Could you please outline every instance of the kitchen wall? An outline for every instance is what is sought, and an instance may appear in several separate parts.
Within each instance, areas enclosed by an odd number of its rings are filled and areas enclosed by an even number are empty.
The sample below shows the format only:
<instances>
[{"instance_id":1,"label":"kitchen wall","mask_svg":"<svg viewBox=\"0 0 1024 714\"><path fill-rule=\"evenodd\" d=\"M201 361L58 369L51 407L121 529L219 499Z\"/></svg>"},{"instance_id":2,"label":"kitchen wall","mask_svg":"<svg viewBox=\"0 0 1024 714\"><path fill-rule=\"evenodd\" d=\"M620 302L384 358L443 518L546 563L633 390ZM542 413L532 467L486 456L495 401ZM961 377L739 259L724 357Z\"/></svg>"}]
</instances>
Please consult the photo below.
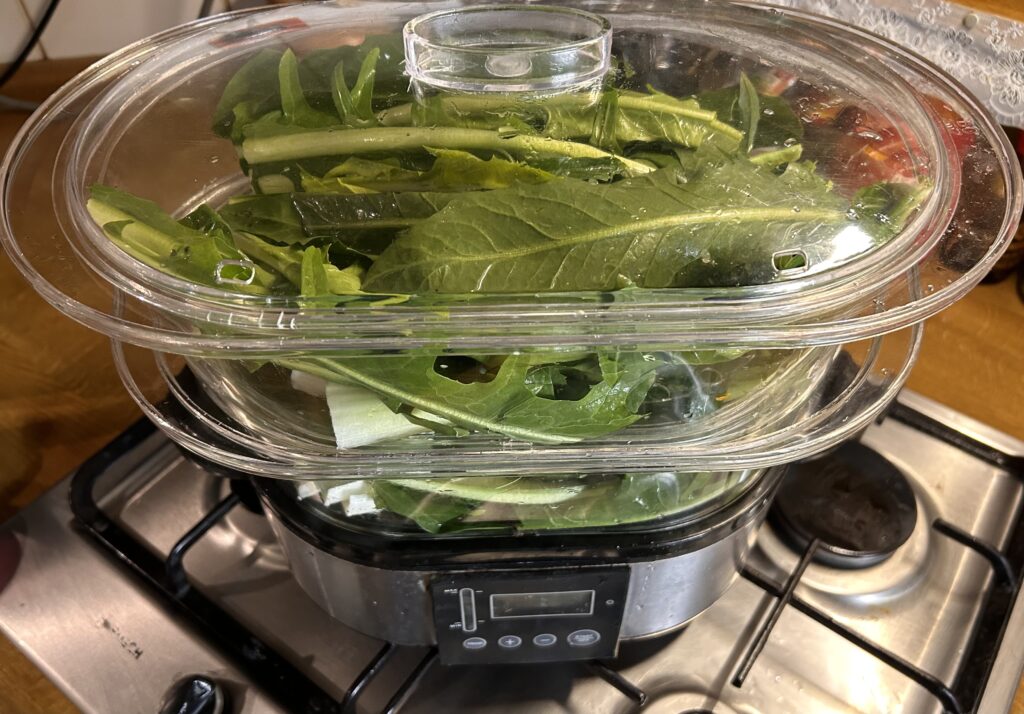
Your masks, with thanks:
<instances>
[{"instance_id":1,"label":"kitchen wall","mask_svg":"<svg viewBox=\"0 0 1024 714\"><path fill-rule=\"evenodd\" d=\"M203 0L62 0L30 59L60 58L103 55L143 37L196 18ZM50 0L0 0L0 64L10 62L21 49L37 19L43 14ZM214 0L213 13L260 3L253 0Z\"/></svg>"}]
</instances>

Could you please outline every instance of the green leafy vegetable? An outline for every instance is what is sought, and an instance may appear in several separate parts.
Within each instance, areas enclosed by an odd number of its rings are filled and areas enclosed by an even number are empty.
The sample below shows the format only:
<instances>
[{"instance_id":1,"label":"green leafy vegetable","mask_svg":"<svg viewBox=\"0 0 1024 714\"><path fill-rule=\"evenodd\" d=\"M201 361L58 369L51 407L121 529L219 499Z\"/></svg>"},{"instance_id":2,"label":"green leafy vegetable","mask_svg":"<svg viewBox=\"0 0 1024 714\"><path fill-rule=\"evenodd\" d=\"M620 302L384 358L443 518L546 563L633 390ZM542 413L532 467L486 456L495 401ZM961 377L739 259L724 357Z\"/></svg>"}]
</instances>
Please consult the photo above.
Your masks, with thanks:
<instances>
[{"instance_id":1,"label":"green leafy vegetable","mask_svg":"<svg viewBox=\"0 0 1024 714\"><path fill-rule=\"evenodd\" d=\"M469 151L488 151L502 153L527 161L534 157L558 157L600 159L615 158L626 175L640 175L650 172L650 167L623 157L617 157L588 144L536 136L504 135L497 131L440 127L418 127L400 128L382 127L362 129L331 129L308 132L296 131L293 127L279 128L268 124L267 131L247 132L242 145L242 157L250 164L291 160L327 155L355 155L389 151L398 152L424 150L428 147Z\"/></svg>"},{"instance_id":2,"label":"green leafy vegetable","mask_svg":"<svg viewBox=\"0 0 1024 714\"><path fill-rule=\"evenodd\" d=\"M310 246L303 251L300 272L300 293L304 296L320 296L328 293L328 284L326 271L324 267L324 255L320 249Z\"/></svg>"},{"instance_id":3,"label":"green leafy vegetable","mask_svg":"<svg viewBox=\"0 0 1024 714\"><path fill-rule=\"evenodd\" d=\"M741 477L741 472L725 473L679 473L630 474L589 487L579 498L567 503L551 503L541 507L521 507L516 511L522 530L574 529L615 526L652 520L691 510L710 502L733 486Z\"/></svg>"},{"instance_id":4,"label":"green leafy vegetable","mask_svg":"<svg viewBox=\"0 0 1024 714\"><path fill-rule=\"evenodd\" d=\"M361 294L361 281L362 269L355 265L340 269L329 261L326 250L313 247L305 248L272 245L256 236L243 232L237 232L234 236L235 243L241 251L262 266L283 276L299 289L301 295L306 296L331 294L338 295Z\"/></svg>"},{"instance_id":5,"label":"green leafy vegetable","mask_svg":"<svg viewBox=\"0 0 1024 714\"><path fill-rule=\"evenodd\" d=\"M887 240L898 234L906 222L927 197L931 189L930 182L910 183L901 183L880 182L860 189L853 198L852 212L864 228L880 242Z\"/></svg>"},{"instance_id":6,"label":"green leafy vegetable","mask_svg":"<svg viewBox=\"0 0 1024 714\"><path fill-rule=\"evenodd\" d=\"M368 53L361 66L358 77L352 90L351 95L356 117L365 122L374 122L372 105L374 85L376 73L376 65L380 56L380 51L377 47ZM335 77L337 81L338 74L336 71Z\"/></svg>"},{"instance_id":7,"label":"green leafy vegetable","mask_svg":"<svg viewBox=\"0 0 1024 714\"><path fill-rule=\"evenodd\" d=\"M795 245L814 259L827 260L838 233L854 225L847 216L849 206L809 170L792 170L779 177L739 157L681 181L674 171L666 168L646 177L607 186L568 181L457 197L436 215L414 227L385 250L367 273L367 290L450 293L614 290L621 277L647 288L766 283L773 276L771 254Z\"/></svg>"},{"instance_id":8,"label":"green leafy vegetable","mask_svg":"<svg viewBox=\"0 0 1024 714\"><path fill-rule=\"evenodd\" d=\"M312 238L304 232L301 219L294 207L292 196L285 194L272 195L246 196L233 199L221 209L220 215L234 231L246 232L282 244L305 244Z\"/></svg>"},{"instance_id":9,"label":"green leafy vegetable","mask_svg":"<svg viewBox=\"0 0 1024 714\"><path fill-rule=\"evenodd\" d=\"M509 527L524 531L535 531L610 527L661 519L669 516L691 512L713 503L744 480L744 472L724 473L681 473L627 474L619 476L484 477L374 480L368 484L379 507L413 522L424 531L436 533ZM331 482L325 482L320 486L329 490Z\"/></svg>"},{"instance_id":10,"label":"green leafy vegetable","mask_svg":"<svg viewBox=\"0 0 1024 714\"><path fill-rule=\"evenodd\" d=\"M657 361L639 353L599 352L596 357L601 379L579 400L554 400L538 396L528 388L526 377L535 364L526 355L512 355L505 360L491 381L464 383L442 375L435 371L435 356L395 355L383 360L360 358L304 358L277 361L281 366L321 377L326 380L362 386L382 396L396 410L402 405L419 409L474 431L490 431L519 439L541 443L572 442L616 431L638 420L638 410L654 378Z\"/></svg>"},{"instance_id":11,"label":"green leafy vegetable","mask_svg":"<svg viewBox=\"0 0 1024 714\"><path fill-rule=\"evenodd\" d=\"M352 157L332 169L322 178L307 174L302 177L303 191L317 193L351 193L359 189L384 192L460 191L504 188L515 185L544 183L557 177L553 174L526 164L506 160L495 156L485 161L463 150L428 149L436 157L431 168L425 171L407 169L395 164Z\"/></svg>"},{"instance_id":12,"label":"green leafy vegetable","mask_svg":"<svg viewBox=\"0 0 1024 714\"><path fill-rule=\"evenodd\" d=\"M284 52L267 49L259 51L238 70L225 87L213 116L213 129L219 135L241 143L243 127L268 119L280 126L288 123L282 104L282 73L289 96L290 108L305 104L313 113L299 108L300 126L307 126L306 120L313 118L313 127L344 123L346 115L339 113L334 102L334 82L339 81L347 88L352 87L357 120L375 122L367 110L374 100L392 103L408 99L408 81L402 69L403 49L400 37L376 36L366 38L368 44L315 50L297 62L297 74L292 72L292 60L286 60L283 74L281 64ZM302 91L301 103L296 91Z\"/></svg>"},{"instance_id":13,"label":"green leafy vegetable","mask_svg":"<svg viewBox=\"0 0 1024 714\"><path fill-rule=\"evenodd\" d=\"M292 125L307 128L316 128L334 125L338 121L333 117L312 108L307 101L302 89L299 74L298 63L293 52L289 49L282 55L279 66L279 80L282 114L285 121Z\"/></svg>"},{"instance_id":14,"label":"green leafy vegetable","mask_svg":"<svg viewBox=\"0 0 1024 714\"><path fill-rule=\"evenodd\" d=\"M376 65L380 56L380 50L375 48L364 59L354 86L350 92L347 85L343 62L339 62L332 73L332 84L334 104L342 123L354 126L375 125L376 121L372 109L373 89L376 73Z\"/></svg>"},{"instance_id":15,"label":"green leafy vegetable","mask_svg":"<svg viewBox=\"0 0 1024 714\"><path fill-rule=\"evenodd\" d=\"M744 86L742 79L740 85L701 93L697 98L702 108L713 110L723 122L743 132L750 139L749 125L751 117L755 119L756 141L750 141L748 147L785 147L800 142L803 137L803 126L790 105L784 98L770 95L758 95L750 79ZM746 94L746 102L741 99L741 94ZM754 96L758 106L754 107Z\"/></svg>"},{"instance_id":16,"label":"green leafy vegetable","mask_svg":"<svg viewBox=\"0 0 1024 714\"><path fill-rule=\"evenodd\" d=\"M508 97L466 96L452 97L438 96L415 105L404 105L387 110L379 116L383 126L443 126L497 130L503 127L514 127L519 131L559 139L600 139L593 144L608 149L630 142L643 141L666 141L694 149L708 141L724 149L735 147L742 135L734 128L717 120L715 112L704 110L694 99L679 99L662 94L645 94L611 89L605 92L598 102L586 95L572 94L546 98L543 102L517 101Z\"/></svg>"},{"instance_id":17,"label":"green leafy vegetable","mask_svg":"<svg viewBox=\"0 0 1024 714\"><path fill-rule=\"evenodd\" d=\"M745 74L741 73L739 82L738 107L744 133L745 150L748 154L753 150L761 113L761 107L758 94L753 84Z\"/></svg>"},{"instance_id":18,"label":"green leafy vegetable","mask_svg":"<svg viewBox=\"0 0 1024 714\"><path fill-rule=\"evenodd\" d=\"M580 495L584 488L584 480L579 477L543 478L539 477L519 478L497 477L470 477L447 479L426 478L412 479L388 479L389 483L412 491L466 501L513 504L518 505L549 505L561 503Z\"/></svg>"},{"instance_id":19,"label":"green leafy vegetable","mask_svg":"<svg viewBox=\"0 0 1024 714\"><path fill-rule=\"evenodd\" d=\"M441 532L473 510L478 504L472 501L446 497L434 498L385 480L372 483L373 490L379 504L389 511L399 514L413 521L423 530L430 533L437 533Z\"/></svg>"},{"instance_id":20,"label":"green leafy vegetable","mask_svg":"<svg viewBox=\"0 0 1024 714\"><path fill-rule=\"evenodd\" d=\"M226 85L214 113L213 128L218 135L240 141L241 137L241 126L280 108L280 96L277 78L282 52L265 49L257 53L240 68Z\"/></svg>"},{"instance_id":21,"label":"green leafy vegetable","mask_svg":"<svg viewBox=\"0 0 1024 714\"><path fill-rule=\"evenodd\" d=\"M325 194L293 195L292 202L306 236L315 240L325 239L356 253L375 256L389 245L399 230L411 227L433 215L449 201L449 193L403 193L361 194L347 195Z\"/></svg>"},{"instance_id":22,"label":"green leafy vegetable","mask_svg":"<svg viewBox=\"0 0 1024 714\"><path fill-rule=\"evenodd\" d=\"M228 285L242 292L265 294L272 292L278 283L277 277L253 264L246 265L247 257L233 245L219 218L209 209L194 213L182 222L175 221L154 203L106 186L93 185L87 207L93 218L122 249L146 264L180 278L208 286L221 287ZM194 229L190 223L206 230Z\"/></svg>"},{"instance_id":23,"label":"green leafy vegetable","mask_svg":"<svg viewBox=\"0 0 1024 714\"><path fill-rule=\"evenodd\" d=\"M399 230L407 228L437 212L449 199L449 194L419 193L383 193L379 194L284 194L249 196L234 200L221 213L234 231L263 237L285 245L332 244L359 254L377 255L391 241Z\"/></svg>"}]
</instances>

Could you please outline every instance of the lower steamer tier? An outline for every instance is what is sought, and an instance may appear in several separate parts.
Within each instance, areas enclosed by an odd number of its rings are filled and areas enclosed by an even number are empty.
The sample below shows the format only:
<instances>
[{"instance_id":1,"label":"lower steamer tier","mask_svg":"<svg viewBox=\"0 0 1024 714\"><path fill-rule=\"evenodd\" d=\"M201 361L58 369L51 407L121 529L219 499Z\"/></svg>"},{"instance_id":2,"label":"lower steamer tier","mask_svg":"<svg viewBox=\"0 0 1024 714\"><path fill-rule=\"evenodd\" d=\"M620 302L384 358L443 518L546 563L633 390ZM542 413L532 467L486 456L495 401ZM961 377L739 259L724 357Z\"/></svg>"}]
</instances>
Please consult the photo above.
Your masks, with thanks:
<instances>
[{"instance_id":1,"label":"lower steamer tier","mask_svg":"<svg viewBox=\"0 0 1024 714\"><path fill-rule=\"evenodd\" d=\"M676 526L647 523L645 528L609 528L597 533L536 533L527 535L450 537L391 535L346 529L295 498L289 483L270 479L256 480L262 502L296 579L311 599L338 620L364 634L403 645L437 645L444 663L538 662L615 656L619 641L649 637L677 629L714 603L734 580L746 558L784 469L777 468L764 471L741 495L712 512Z\"/></svg>"}]
</instances>

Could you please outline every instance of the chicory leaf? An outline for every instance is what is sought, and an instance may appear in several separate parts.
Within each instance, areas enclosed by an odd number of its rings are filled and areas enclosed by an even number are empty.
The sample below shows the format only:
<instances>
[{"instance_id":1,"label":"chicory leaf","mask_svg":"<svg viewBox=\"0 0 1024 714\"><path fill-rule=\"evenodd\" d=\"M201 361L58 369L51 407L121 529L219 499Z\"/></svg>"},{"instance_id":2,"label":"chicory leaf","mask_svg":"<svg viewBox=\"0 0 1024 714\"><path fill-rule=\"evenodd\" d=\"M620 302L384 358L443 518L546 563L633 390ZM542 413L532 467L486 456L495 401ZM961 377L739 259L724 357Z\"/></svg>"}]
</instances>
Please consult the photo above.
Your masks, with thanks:
<instances>
[{"instance_id":1,"label":"chicory leaf","mask_svg":"<svg viewBox=\"0 0 1024 714\"><path fill-rule=\"evenodd\" d=\"M864 187L855 194L852 204L852 211L861 222L862 226L880 242L884 242L897 234L912 214L926 199L931 189L931 183L926 181L915 183L899 183L881 182Z\"/></svg>"},{"instance_id":2,"label":"chicory leaf","mask_svg":"<svg viewBox=\"0 0 1024 714\"><path fill-rule=\"evenodd\" d=\"M342 122L346 124L356 123L358 119L355 102L346 83L343 62L339 62L332 74L332 96L336 110Z\"/></svg>"},{"instance_id":3,"label":"chicory leaf","mask_svg":"<svg viewBox=\"0 0 1024 714\"><path fill-rule=\"evenodd\" d=\"M291 199L306 234L315 238L343 238L353 232L373 232L381 230L391 232L410 227L433 215L451 200L450 195L442 193L421 192L354 194L292 194Z\"/></svg>"},{"instance_id":4,"label":"chicory leaf","mask_svg":"<svg viewBox=\"0 0 1024 714\"><path fill-rule=\"evenodd\" d=\"M321 179L307 174L302 178L303 190L312 193L352 193L359 189L386 192L456 191L505 188L513 185L542 183L557 178L554 174L528 165L495 157L485 160L465 151L441 149L428 149L436 158L428 171L415 171L388 163L352 157L331 170Z\"/></svg>"},{"instance_id":5,"label":"chicory leaf","mask_svg":"<svg viewBox=\"0 0 1024 714\"><path fill-rule=\"evenodd\" d=\"M210 208L199 209L181 222L176 221L156 204L108 186L93 185L87 207L93 218L122 249L146 264L180 278L213 287L230 288L249 293L266 294L278 287L278 277L254 265L245 265L247 257L238 251L223 232L223 225Z\"/></svg>"},{"instance_id":6,"label":"chicory leaf","mask_svg":"<svg viewBox=\"0 0 1024 714\"><path fill-rule=\"evenodd\" d=\"M504 97L472 96L435 96L417 105L402 105L382 112L379 118L383 126L443 126L495 130L512 125L524 124L540 135L558 139L589 139L599 133L602 139L599 145L607 148L632 142L652 142L663 141L693 148L709 142L723 149L735 149L742 135L736 128L719 121L715 113L704 108L694 99L679 99L663 94L609 90L598 100L587 94L575 94L546 98L544 102L514 100Z\"/></svg>"},{"instance_id":7,"label":"chicory leaf","mask_svg":"<svg viewBox=\"0 0 1024 714\"><path fill-rule=\"evenodd\" d=\"M554 477L501 477L476 476L461 478L424 478L388 479L387 482L428 496L432 495L482 503L498 503L518 505L540 504L545 505L561 503L580 495L584 488L584 478L570 476Z\"/></svg>"},{"instance_id":8,"label":"chicory leaf","mask_svg":"<svg viewBox=\"0 0 1024 714\"><path fill-rule=\"evenodd\" d=\"M639 407L654 379L658 360L648 355L629 352L601 352L598 357L601 379L579 400L548 399L535 395L527 383L527 375L536 362L525 355L509 355L490 381L464 383L439 374L435 369L435 357L431 355L394 355L385 360L358 358L303 358L278 361L283 367L316 375L328 380L360 385L376 392L386 400L422 410L474 431L488 431L535 443L560 443L577 441L617 431L637 421Z\"/></svg>"},{"instance_id":9,"label":"chicory leaf","mask_svg":"<svg viewBox=\"0 0 1024 714\"><path fill-rule=\"evenodd\" d=\"M758 94L756 89L745 73L741 73L739 82L738 103L738 108L744 136L745 151L749 154L754 149L758 125L761 113L761 108Z\"/></svg>"},{"instance_id":10,"label":"chicory leaf","mask_svg":"<svg viewBox=\"0 0 1024 714\"><path fill-rule=\"evenodd\" d=\"M369 53L379 53L374 67L374 82L373 91L375 101L387 106L410 99L408 77L404 72L404 48L401 37L397 35L367 36L359 45L347 45L313 50L300 59L299 68L306 96L312 106L324 112L331 112L334 107L332 96L333 73L340 64L343 68L345 87L354 87L358 81L358 76Z\"/></svg>"},{"instance_id":11,"label":"chicory leaf","mask_svg":"<svg viewBox=\"0 0 1024 714\"><path fill-rule=\"evenodd\" d=\"M258 164L324 156L341 156L390 152L426 151L428 147L469 151L485 151L503 154L532 163L533 158L558 158L615 159L620 163L622 172L628 175L642 175L651 172L650 166L611 154L588 144L545 137L503 134L499 131L445 127L379 127L360 129L339 128L296 132L293 126L276 126L269 124L260 126L260 132L249 134L256 125L248 126L242 146L242 155L247 164Z\"/></svg>"},{"instance_id":12,"label":"chicory leaf","mask_svg":"<svg viewBox=\"0 0 1024 714\"><path fill-rule=\"evenodd\" d=\"M355 109L356 117L366 122L375 122L373 114L372 102L376 72L376 67L380 54L379 48L374 48L367 55L360 68L359 74L351 93Z\"/></svg>"},{"instance_id":13,"label":"chicory leaf","mask_svg":"<svg viewBox=\"0 0 1024 714\"><path fill-rule=\"evenodd\" d=\"M755 147L785 147L799 142L803 137L803 125L787 101L782 97L766 95L758 95L758 105ZM740 98L741 86L734 86L717 90L702 92L697 98L701 107L715 111L721 121L742 131L747 130ZM753 86L752 81L747 90L748 95Z\"/></svg>"},{"instance_id":14,"label":"chicory leaf","mask_svg":"<svg viewBox=\"0 0 1024 714\"><path fill-rule=\"evenodd\" d=\"M378 480L371 483L376 502L385 509L409 519L418 525L423 530L429 533L439 533L461 520L478 506L478 502L434 494L425 494L421 491L412 490L386 480Z\"/></svg>"},{"instance_id":15,"label":"chicory leaf","mask_svg":"<svg viewBox=\"0 0 1024 714\"><path fill-rule=\"evenodd\" d=\"M726 491L737 483L743 472L723 473L677 473L627 474L590 485L579 497L569 501L544 505L523 505L516 509L520 527L524 530L572 529L606 527L654 520L689 510L708 502Z\"/></svg>"},{"instance_id":16,"label":"chicory leaf","mask_svg":"<svg viewBox=\"0 0 1024 714\"><path fill-rule=\"evenodd\" d=\"M304 232L301 219L294 207L290 193L265 195L245 196L233 199L221 209L220 215L234 231L241 231L257 235L277 243L291 245L295 244L304 245L313 239Z\"/></svg>"},{"instance_id":17,"label":"chicory leaf","mask_svg":"<svg viewBox=\"0 0 1024 714\"><path fill-rule=\"evenodd\" d=\"M372 110L373 92L377 62L380 56L380 49L374 48L364 58L354 85L350 92L345 75L344 62L339 62L332 72L332 95L337 113L344 124L351 126L371 126L377 123Z\"/></svg>"},{"instance_id":18,"label":"chicory leaf","mask_svg":"<svg viewBox=\"0 0 1024 714\"><path fill-rule=\"evenodd\" d=\"M311 243L331 243L363 255L377 255L392 241L397 232L431 216L443 207L452 194L411 192L407 193L356 194L281 194L248 196L233 200L221 213L234 231L248 233L288 246L304 246Z\"/></svg>"},{"instance_id":19,"label":"chicory leaf","mask_svg":"<svg viewBox=\"0 0 1024 714\"><path fill-rule=\"evenodd\" d=\"M310 246L303 250L300 269L300 295L313 297L328 294L327 275L324 265L325 261L324 253L318 247Z\"/></svg>"},{"instance_id":20,"label":"chicory leaf","mask_svg":"<svg viewBox=\"0 0 1024 714\"><path fill-rule=\"evenodd\" d=\"M304 297L331 295L364 295L362 288L363 269L355 263L343 269L337 267L329 260L329 249L310 246L306 248L274 245L256 236L242 231L234 232L234 240L239 249L252 259L287 278Z\"/></svg>"},{"instance_id":21,"label":"chicory leaf","mask_svg":"<svg viewBox=\"0 0 1024 714\"><path fill-rule=\"evenodd\" d=\"M213 131L224 138L231 138L237 142L241 140L241 126L255 120L266 113L280 109L280 97L278 79L278 73L282 52L268 49L264 49L257 53L240 68L226 84L214 113Z\"/></svg>"},{"instance_id":22,"label":"chicory leaf","mask_svg":"<svg viewBox=\"0 0 1024 714\"><path fill-rule=\"evenodd\" d=\"M771 256L788 249L804 251L812 266L824 265L832 256L839 233L853 224L847 216L849 204L831 192L828 184L808 171L789 171L779 176L740 157L683 178L670 168L648 176L605 186L567 180L536 186L523 186L482 194L461 194L438 213L400 236L371 267L366 279L366 290L449 293L613 290L624 280L646 288L759 284L776 278Z\"/></svg>"},{"instance_id":23,"label":"chicory leaf","mask_svg":"<svg viewBox=\"0 0 1024 714\"><path fill-rule=\"evenodd\" d=\"M289 49L281 56L278 72L278 77L280 89L281 112L284 122L294 127L311 128L319 128L335 125L339 122L334 117L313 109L305 98L301 85L297 60L293 52Z\"/></svg>"}]
</instances>

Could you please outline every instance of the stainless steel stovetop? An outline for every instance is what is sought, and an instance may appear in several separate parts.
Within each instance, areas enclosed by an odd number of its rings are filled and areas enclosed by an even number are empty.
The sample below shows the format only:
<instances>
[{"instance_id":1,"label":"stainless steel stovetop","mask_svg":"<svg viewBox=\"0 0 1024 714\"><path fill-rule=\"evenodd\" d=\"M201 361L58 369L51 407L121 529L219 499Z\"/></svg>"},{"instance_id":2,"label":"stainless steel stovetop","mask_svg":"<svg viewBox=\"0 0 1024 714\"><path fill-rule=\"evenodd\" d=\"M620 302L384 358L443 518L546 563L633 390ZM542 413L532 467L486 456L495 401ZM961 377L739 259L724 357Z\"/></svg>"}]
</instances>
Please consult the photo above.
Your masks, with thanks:
<instances>
[{"instance_id":1,"label":"stainless steel stovetop","mask_svg":"<svg viewBox=\"0 0 1024 714\"><path fill-rule=\"evenodd\" d=\"M94 525L102 538L116 533L145 547L123 553L143 563L140 575L72 521L69 478L0 528L0 549L16 540L21 558L6 588L0 571L0 628L85 712L154 714L172 683L190 673L210 675L228 691L230 712L499 712L623 714L641 709L650 714L703 712L912 713L974 708L977 690L982 714L1008 711L1024 662L1024 604L1013 605L1021 537L1024 444L907 392L900 402L929 417L913 426L892 417L868 430L862 440L889 458L911 479L918 503L918 523L908 542L885 562L862 570L843 570L811 563L781 606L779 599L800 558L765 524L746 570L721 600L677 634L623 646L619 659L609 663L444 668L425 649L393 648L344 627L321 612L297 587L264 518L238 505L211 526L185 554L184 565L194 589L182 600L164 596L146 578L160 578L163 561L176 542L227 497L227 482L201 471L156 433L117 458L95 483ZM1007 553L1013 585L1002 584L979 542ZM740 687L735 676L758 638L765 643ZM259 672L257 681L226 652L234 645ZM219 646L194 617L216 620ZM312 703L295 692L320 689L330 699ZM217 606L236 620L226 627ZM994 665L988 656L1002 639ZM191 617L179 604L188 600Z\"/></svg>"}]
</instances>

